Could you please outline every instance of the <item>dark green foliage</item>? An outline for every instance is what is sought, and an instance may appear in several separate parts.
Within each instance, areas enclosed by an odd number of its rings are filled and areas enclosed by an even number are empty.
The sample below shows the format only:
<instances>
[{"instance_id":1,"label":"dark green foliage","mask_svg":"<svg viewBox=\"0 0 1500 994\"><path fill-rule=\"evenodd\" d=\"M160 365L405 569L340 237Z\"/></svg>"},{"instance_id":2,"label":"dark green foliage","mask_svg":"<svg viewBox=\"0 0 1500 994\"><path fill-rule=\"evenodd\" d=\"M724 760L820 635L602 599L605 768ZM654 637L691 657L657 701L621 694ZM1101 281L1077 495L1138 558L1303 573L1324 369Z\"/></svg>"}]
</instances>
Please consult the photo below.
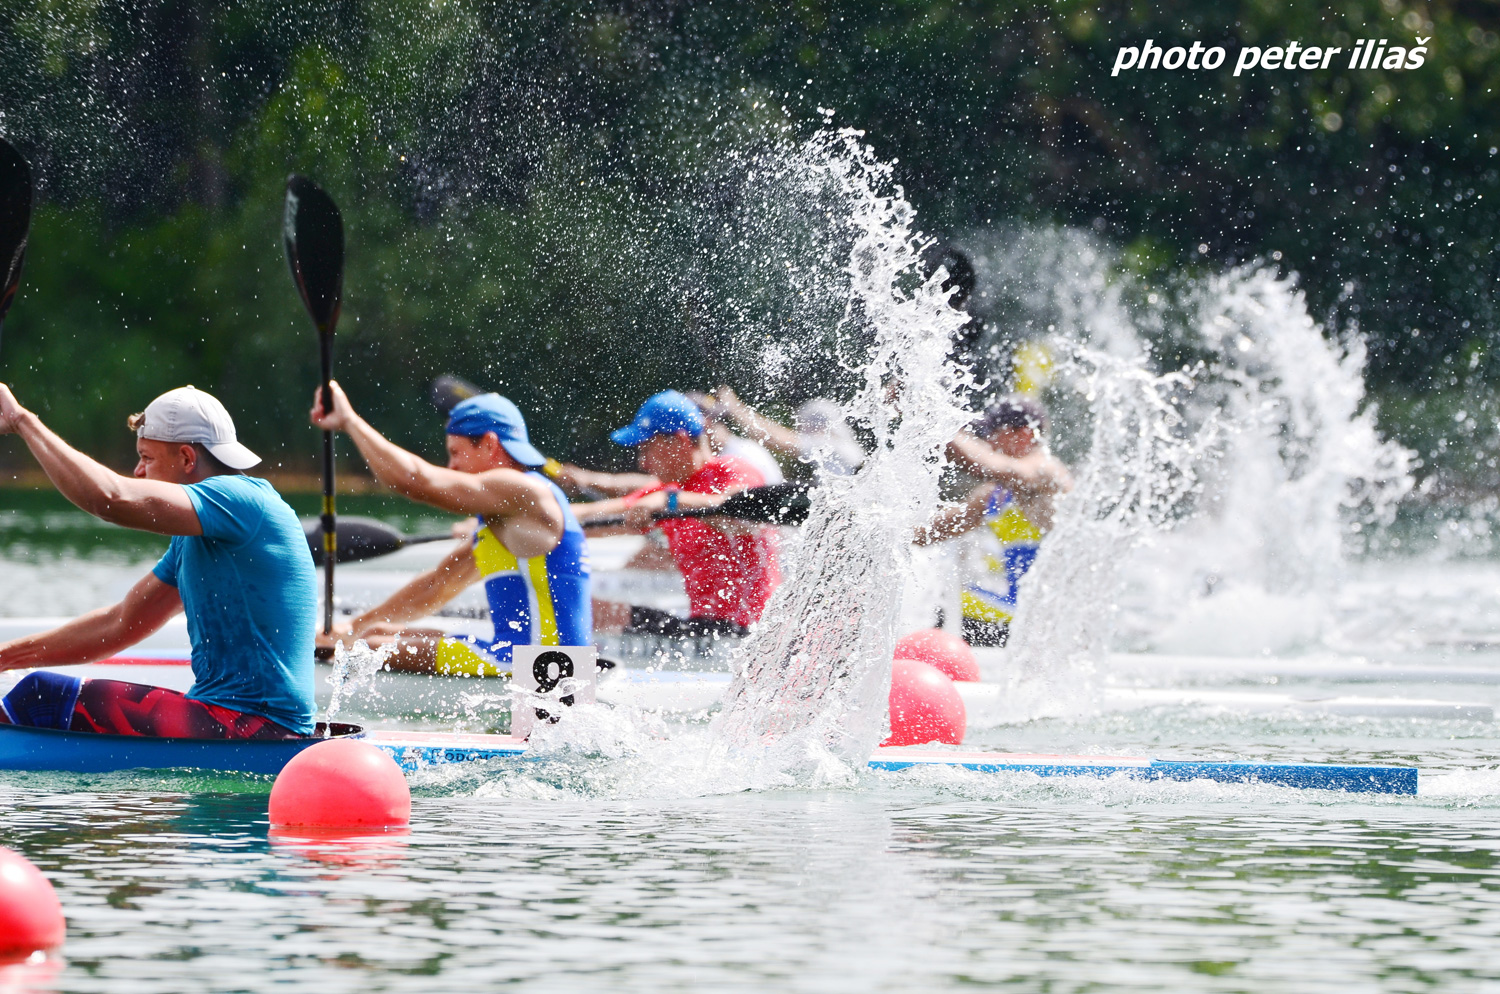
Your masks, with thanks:
<instances>
[{"instance_id":1,"label":"dark green foliage","mask_svg":"<svg viewBox=\"0 0 1500 994\"><path fill-rule=\"evenodd\" d=\"M432 376L451 371L513 395L550 453L610 458L604 434L658 387L708 388L716 379L790 399L828 388L832 373L801 362L792 378L767 384L747 342L824 335L837 315L792 308L780 268L819 237L787 215L768 219L753 194L758 157L821 126L825 106L890 159L930 231L956 234L1014 219L1083 225L1159 255L1169 267L1270 257L1299 274L1319 317L1358 324L1369 337L1372 386L1408 397L1448 388L1455 360L1475 379L1492 372L1496 226L1489 205L1500 200L1496 31L1479 4L1351 0L1335 8L1258 1L1161 3L835 2L438 3L157 0L95 4L0 2L0 127L33 161L41 194L22 295L7 324L0 376L83 447L129 459L123 418L160 390L189 381L221 393L251 444L311 470L316 435L304 418L316 377L316 347L279 254L280 188L288 171L312 176L342 207L349 245L337 372L357 403L398 440L438 454L438 421L424 394ZM1407 43L1431 35L1422 69L1231 74L1240 44L1342 45L1367 35ZM1116 48L1150 39L1163 47L1197 41L1230 49L1228 64L1214 72L1110 72ZM749 230L769 247L745 248Z\"/></svg>"}]
</instances>

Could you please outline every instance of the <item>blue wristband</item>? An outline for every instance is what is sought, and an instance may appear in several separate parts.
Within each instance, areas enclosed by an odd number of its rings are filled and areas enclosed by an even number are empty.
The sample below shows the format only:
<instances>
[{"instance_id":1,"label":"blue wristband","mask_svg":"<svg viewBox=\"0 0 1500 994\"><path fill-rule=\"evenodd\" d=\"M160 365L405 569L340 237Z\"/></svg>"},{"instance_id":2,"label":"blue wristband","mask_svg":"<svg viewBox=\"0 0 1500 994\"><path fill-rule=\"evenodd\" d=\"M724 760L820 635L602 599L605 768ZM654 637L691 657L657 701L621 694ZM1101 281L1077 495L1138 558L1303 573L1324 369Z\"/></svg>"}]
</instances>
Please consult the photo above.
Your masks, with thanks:
<instances>
[{"instance_id":1,"label":"blue wristband","mask_svg":"<svg viewBox=\"0 0 1500 994\"><path fill-rule=\"evenodd\" d=\"M674 513L678 510L679 490L676 488L670 488L667 492L667 506L666 508L669 513Z\"/></svg>"}]
</instances>

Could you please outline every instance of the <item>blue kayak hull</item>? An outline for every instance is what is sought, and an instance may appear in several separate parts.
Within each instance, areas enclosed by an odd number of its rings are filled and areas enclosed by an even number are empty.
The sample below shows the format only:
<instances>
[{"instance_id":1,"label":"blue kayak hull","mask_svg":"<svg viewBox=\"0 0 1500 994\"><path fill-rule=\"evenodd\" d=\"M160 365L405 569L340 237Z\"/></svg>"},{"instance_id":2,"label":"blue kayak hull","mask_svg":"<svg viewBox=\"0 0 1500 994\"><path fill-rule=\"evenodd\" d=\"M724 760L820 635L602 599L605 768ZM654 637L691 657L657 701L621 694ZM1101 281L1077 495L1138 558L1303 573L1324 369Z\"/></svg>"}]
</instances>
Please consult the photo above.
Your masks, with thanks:
<instances>
[{"instance_id":1,"label":"blue kayak hull","mask_svg":"<svg viewBox=\"0 0 1500 994\"><path fill-rule=\"evenodd\" d=\"M1419 773L1416 768L1349 764L1167 761L1135 757L1052 756L879 747L868 763L873 770L898 771L924 767L956 767L984 773L1017 773L1045 777L1120 778L1138 780L1213 781L1364 793L1417 794ZM0 769L102 772L135 769L195 769L275 775L301 750L323 740L319 737L289 741L227 741L106 735L0 725ZM335 735L360 737L388 753L408 772L439 764L525 759L526 741L499 735L388 730L365 733L356 726L335 725Z\"/></svg>"},{"instance_id":2,"label":"blue kayak hull","mask_svg":"<svg viewBox=\"0 0 1500 994\"><path fill-rule=\"evenodd\" d=\"M0 725L0 769L84 772L106 772L134 769L194 769L276 775L296 754L323 739L319 737L277 741L223 740L111 735L7 725ZM339 736L364 737L358 726L345 726L353 730Z\"/></svg>"}]
</instances>

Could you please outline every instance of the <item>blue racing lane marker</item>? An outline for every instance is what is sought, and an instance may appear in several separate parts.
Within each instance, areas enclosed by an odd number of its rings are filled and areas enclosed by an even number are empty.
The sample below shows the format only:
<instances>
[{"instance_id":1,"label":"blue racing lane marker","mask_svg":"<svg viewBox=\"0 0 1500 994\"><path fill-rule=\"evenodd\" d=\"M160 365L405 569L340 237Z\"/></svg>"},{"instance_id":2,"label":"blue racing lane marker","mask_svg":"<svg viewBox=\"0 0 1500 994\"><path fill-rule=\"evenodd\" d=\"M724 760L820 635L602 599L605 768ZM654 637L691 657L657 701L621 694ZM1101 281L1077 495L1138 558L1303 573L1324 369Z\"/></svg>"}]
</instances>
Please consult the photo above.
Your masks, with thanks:
<instances>
[{"instance_id":1,"label":"blue racing lane marker","mask_svg":"<svg viewBox=\"0 0 1500 994\"><path fill-rule=\"evenodd\" d=\"M1416 795L1418 786L1418 769L1407 767L1304 763L1167 761L1140 758L1043 756L994 753L941 752L912 749L880 749L868 764L873 770L898 771L920 766L947 766L987 773L1022 772L1044 777L1123 777L1147 781L1171 780L1176 781L1208 780L1223 783L1269 784L1297 788L1366 793ZM525 742L505 736L372 731L367 739L390 754L408 773L428 766L499 759L525 758Z\"/></svg>"},{"instance_id":2,"label":"blue racing lane marker","mask_svg":"<svg viewBox=\"0 0 1500 994\"><path fill-rule=\"evenodd\" d=\"M1012 762L997 758L982 760L897 760L877 758L870 761L871 768L895 772L918 766L953 766L980 772L1024 772L1043 777L1085 777L1104 778L1118 775L1137 780L1212 781L1224 783L1261 783L1305 789L1335 790L1349 792L1416 795L1418 786L1417 768L1349 765L1285 763L1150 761L1146 764L1128 763L1117 765L1092 762L1083 764Z\"/></svg>"}]
</instances>

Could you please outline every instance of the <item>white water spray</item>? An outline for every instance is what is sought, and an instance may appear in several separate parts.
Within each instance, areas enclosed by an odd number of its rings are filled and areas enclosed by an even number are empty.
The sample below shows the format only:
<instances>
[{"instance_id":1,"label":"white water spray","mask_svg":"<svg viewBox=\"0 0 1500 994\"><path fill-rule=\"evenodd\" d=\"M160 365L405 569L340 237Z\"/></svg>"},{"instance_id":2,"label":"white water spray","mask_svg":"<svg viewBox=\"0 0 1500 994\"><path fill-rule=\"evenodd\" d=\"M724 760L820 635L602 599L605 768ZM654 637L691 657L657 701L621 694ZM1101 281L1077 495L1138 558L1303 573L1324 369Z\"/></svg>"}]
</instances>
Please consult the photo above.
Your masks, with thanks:
<instances>
[{"instance_id":1,"label":"white water spray","mask_svg":"<svg viewBox=\"0 0 1500 994\"><path fill-rule=\"evenodd\" d=\"M1075 490L1060 502L1054 529L1043 544L1037 564L1022 581L1010 652L1023 666L1010 672L1010 714L1019 718L1076 711L1094 704L1094 672L1106 657L1120 585L1120 566L1134 548L1154 531L1169 527L1189 510L1198 489L1197 464L1217 438L1216 422L1211 418L1195 432L1186 431L1178 396L1193 384L1186 374L1153 375L1134 359L1123 359L1079 344L1058 341L1055 350L1067 349L1064 382L1086 404L1090 441L1088 457L1076 467Z\"/></svg>"},{"instance_id":2,"label":"white water spray","mask_svg":"<svg viewBox=\"0 0 1500 994\"><path fill-rule=\"evenodd\" d=\"M967 378L946 359L953 335L968 318L948 305L941 271L924 280L914 211L891 181L891 170L851 131L829 131L777 156L760 156L751 188L747 212L811 225L816 257L800 256L794 269L808 311L825 313L836 298L843 313L831 362L840 362L859 386L843 409L875 439L874 452L855 476L829 478L815 493L812 512L783 562L786 576L752 635L734 650L735 677L720 713L709 726L668 730L658 718L632 709L579 706L561 710L559 723L537 725L530 743L536 758L565 760L560 782L616 797L692 796L716 792L851 784L885 731L888 690L903 574L909 569L912 534L935 510L943 447L971 417L954 400ZM486 792L531 794L533 772L486 781ZM809 349L827 345L819 340L763 343L758 347L806 361ZM579 756L609 756L611 763L576 767Z\"/></svg>"},{"instance_id":3,"label":"white water spray","mask_svg":"<svg viewBox=\"0 0 1500 994\"><path fill-rule=\"evenodd\" d=\"M1061 448L1072 451L1079 486L1060 506L1057 524L1022 586L1009 667L1020 718L1088 707L1095 672L1113 647L1200 652L1276 651L1332 637L1322 603L1339 580L1348 537L1389 521L1397 501L1409 490L1409 452L1377 437L1373 410L1364 404L1362 343L1356 334L1331 339L1311 317L1294 280L1254 266L1157 287L1125 270L1116 252L1084 233L1055 230L1007 232L1003 247L979 258L988 296L1010 303L1015 336L1048 340L1061 371L1051 391ZM1158 371L1159 355L1197 356L1179 370Z\"/></svg>"},{"instance_id":4,"label":"white water spray","mask_svg":"<svg viewBox=\"0 0 1500 994\"><path fill-rule=\"evenodd\" d=\"M1214 358L1206 376L1200 376L1190 403L1217 410L1232 428L1221 455L1209 469L1204 511L1161 548L1177 565L1165 574L1154 565L1161 597L1179 606L1151 640L1156 647L1183 651L1282 652L1338 640L1328 601L1343 578L1347 547L1365 530L1390 524L1398 501L1409 492L1412 453L1377 436L1374 405L1364 405L1364 342L1355 334L1331 341L1311 318L1296 284L1265 269L1243 267L1199 281L1189 299L1195 334Z\"/></svg>"},{"instance_id":5,"label":"white water spray","mask_svg":"<svg viewBox=\"0 0 1500 994\"><path fill-rule=\"evenodd\" d=\"M948 304L940 272L923 282L919 261L925 244L914 228L915 212L891 179L891 167L879 160L854 131L817 134L789 163L787 176L824 200L830 219L847 226L852 245L845 271L850 287L842 331L849 336L867 329L874 338L859 372L861 386L845 408L851 420L868 427L875 440L874 451L856 476L832 479L814 492L812 512L789 557L789 577L775 593L761 623L735 654L736 676L714 728L720 743L735 751L769 744L861 764L884 735L890 668L903 574L909 569L911 535L935 507L942 449L969 417L954 400L963 375L944 358L965 317Z\"/></svg>"},{"instance_id":6,"label":"white water spray","mask_svg":"<svg viewBox=\"0 0 1500 994\"><path fill-rule=\"evenodd\" d=\"M397 643L391 642L373 650L364 639L358 639L347 650L342 640L335 644L333 665L328 676L328 683L332 691L330 701L325 714L326 721L330 723L336 719L347 699L357 693L368 690L373 684L375 674L382 670L397 647Z\"/></svg>"}]
</instances>

